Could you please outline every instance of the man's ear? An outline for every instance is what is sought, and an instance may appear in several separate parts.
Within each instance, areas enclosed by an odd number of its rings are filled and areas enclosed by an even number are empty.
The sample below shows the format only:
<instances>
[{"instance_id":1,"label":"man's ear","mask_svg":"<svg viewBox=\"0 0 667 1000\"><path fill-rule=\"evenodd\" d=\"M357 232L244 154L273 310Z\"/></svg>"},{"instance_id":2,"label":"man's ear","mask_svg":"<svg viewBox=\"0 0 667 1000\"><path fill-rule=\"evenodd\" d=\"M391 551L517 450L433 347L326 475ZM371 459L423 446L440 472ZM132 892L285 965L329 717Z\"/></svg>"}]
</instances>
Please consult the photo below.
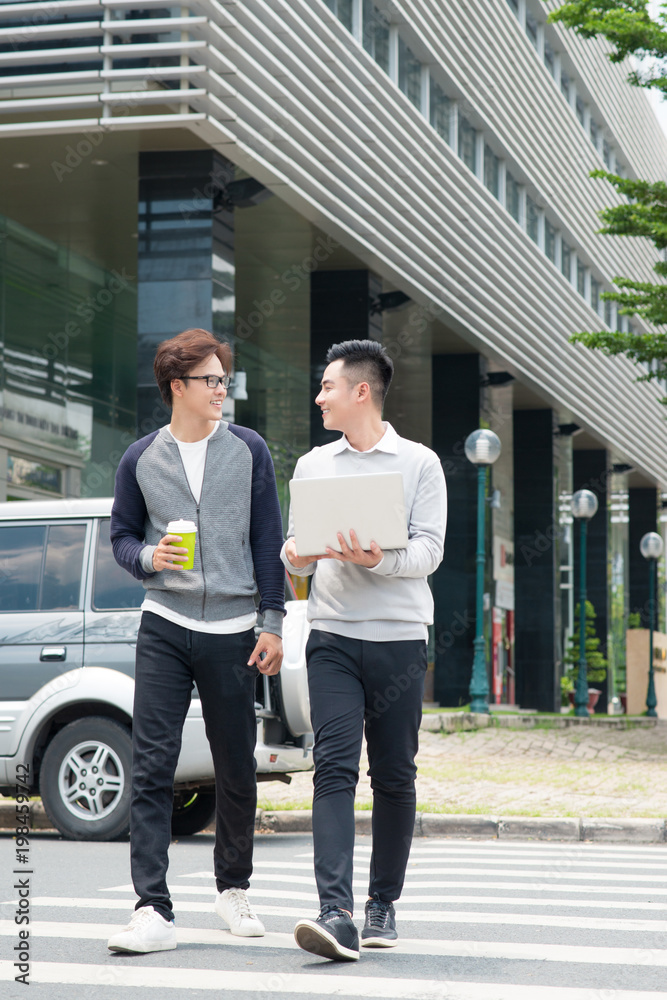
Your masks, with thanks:
<instances>
[{"instance_id":1,"label":"man's ear","mask_svg":"<svg viewBox=\"0 0 667 1000\"><path fill-rule=\"evenodd\" d=\"M357 385L358 399L359 402L365 401L366 399L370 398L371 394L370 385L366 382L362 382Z\"/></svg>"},{"instance_id":2,"label":"man's ear","mask_svg":"<svg viewBox=\"0 0 667 1000\"><path fill-rule=\"evenodd\" d=\"M170 385L172 393L172 397L175 396L180 398L183 396L184 384L180 379L176 378L171 380Z\"/></svg>"}]
</instances>

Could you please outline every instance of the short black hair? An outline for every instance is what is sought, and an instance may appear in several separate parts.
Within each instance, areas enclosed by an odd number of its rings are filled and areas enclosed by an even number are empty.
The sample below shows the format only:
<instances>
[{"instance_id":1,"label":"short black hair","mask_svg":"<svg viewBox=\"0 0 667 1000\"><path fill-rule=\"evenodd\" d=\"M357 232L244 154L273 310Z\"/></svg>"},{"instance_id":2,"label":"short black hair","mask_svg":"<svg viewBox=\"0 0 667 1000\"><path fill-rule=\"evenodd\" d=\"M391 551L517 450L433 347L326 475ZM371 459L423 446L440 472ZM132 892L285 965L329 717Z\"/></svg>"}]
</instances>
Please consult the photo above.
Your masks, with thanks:
<instances>
[{"instance_id":1,"label":"short black hair","mask_svg":"<svg viewBox=\"0 0 667 1000\"><path fill-rule=\"evenodd\" d=\"M332 345L326 354L326 364L342 359L345 376L357 382L364 381L369 384L373 401L382 407L391 383L394 369L393 361L382 344L375 340L365 339L363 340L351 340Z\"/></svg>"}]
</instances>

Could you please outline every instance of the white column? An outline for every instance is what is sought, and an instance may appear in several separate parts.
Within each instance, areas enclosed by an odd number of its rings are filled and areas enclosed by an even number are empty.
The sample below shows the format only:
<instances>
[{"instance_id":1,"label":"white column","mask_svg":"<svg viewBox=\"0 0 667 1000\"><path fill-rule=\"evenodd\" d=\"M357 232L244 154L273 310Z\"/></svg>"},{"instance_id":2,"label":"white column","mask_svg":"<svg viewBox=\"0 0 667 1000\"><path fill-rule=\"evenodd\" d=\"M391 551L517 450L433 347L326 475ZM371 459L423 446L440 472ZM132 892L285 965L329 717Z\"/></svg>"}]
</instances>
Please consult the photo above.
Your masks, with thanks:
<instances>
[{"instance_id":1,"label":"white column","mask_svg":"<svg viewBox=\"0 0 667 1000\"><path fill-rule=\"evenodd\" d=\"M430 71L428 65L422 63L421 70L421 86L420 107L422 115L430 122Z\"/></svg>"},{"instance_id":2,"label":"white column","mask_svg":"<svg viewBox=\"0 0 667 1000\"><path fill-rule=\"evenodd\" d=\"M7 497L7 469L8 451L6 448L0 447L0 502L6 501Z\"/></svg>"},{"instance_id":3,"label":"white column","mask_svg":"<svg viewBox=\"0 0 667 1000\"><path fill-rule=\"evenodd\" d=\"M544 210L539 210L538 213L538 241L537 239L538 246L544 253L545 249L545 214Z\"/></svg>"},{"instance_id":4,"label":"white column","mask_svg":"<svg viewBox=\"0 0 667 1000\"><path fill-rule=\"evenodd\" d=\"M475 164L476 168L476 175L483 183L484 179L484 166L485 144L485 134L481 131L477 131L476 136Z\"/></svg>"},{"instance_id":5,"label":"white column","mask_svg":"<svg viewBox=\"0 0 667 1000\"><path fill-rule=\"evenodd\" d=\"M389 25L389 76L393 83L397 85L399 76L398 67L399 37L397 25Z\"/></svg>"},{"instance_id":6,"label":"white column","mask_svg":"<svg viewBox=\"0 0 667 1000\"><path fill-rule=\"evenodd\" d=\"M590 306L591 302L591 272L590 268L586 267L585 269L584 290L584 297L586 301Z\"/></svg>"},{"instance_id":7,"label":"white column","mask_svg":"<svg viewBox=\"0 0 667 1000\"><path fill-rule=\"evenodd\" d=\"M363 6L362 8L363 0L352 0L352 35L359 44L362 44L363 38Z\"/></svg>"},{"instance_id":8,"label":"white column","mask_svg":"<svg viewBox=\"0 0 667 1000\"><path fill-rule=\"evenodd\" d=\"M525 32L526 20L526 0L519 0L518 20L521 27Z\"/></svg>"},{"instance_id":9,"label":"white column","mask_svg":"<svg viewBox=\"0 0 667 1000\"><path fill-rule=\"evenodd\" d=\"M526 227L527 216L526 205L526 199L527 195L525 186L521 185L519 188L519 224L525 231Z\"/></svg>"},{"instance_id":10,"label":"white column","mask_svg":"<svg viewBox=\"0 0 667 1000\"><path fill-rule=\"evenodd\" d=\"M557 87L560 91L561 83L561 72L562 66L560 53L554 53L554 79Z\"/></svg>"},{"instance_id":11,"label":"white column","mask_svg":"<svg viewBox=\"0 0 667 1000\"><path fill-rule=\"evenodd\" d=\"M499 163L498 194L498 200L502 207L506 208L506 178L507 168L506 161L500 159Z\"/></svg>"},{"instance_id":12,"label":"white column","mask_svg":"<svg viewBox=\"0 0 667 1000\"><path fill-rule=\"evenodd\" d=\"M542 61L544 60L545 44L545 31L544 24L538 24L537 31L537 51L539 56Z\"/></svg>"},{"instance_id":13,"label":"white column","mask_svg":"<svg viewBox=\"0 0 667 1000\"><path fill-rule=\"evenodd\" d=\"M450 147L458 154L458 121L459 111L458 102L453 101L450 108L450 118L449 127L450 131L449 142Z\"/></svg>"}]
</instances>

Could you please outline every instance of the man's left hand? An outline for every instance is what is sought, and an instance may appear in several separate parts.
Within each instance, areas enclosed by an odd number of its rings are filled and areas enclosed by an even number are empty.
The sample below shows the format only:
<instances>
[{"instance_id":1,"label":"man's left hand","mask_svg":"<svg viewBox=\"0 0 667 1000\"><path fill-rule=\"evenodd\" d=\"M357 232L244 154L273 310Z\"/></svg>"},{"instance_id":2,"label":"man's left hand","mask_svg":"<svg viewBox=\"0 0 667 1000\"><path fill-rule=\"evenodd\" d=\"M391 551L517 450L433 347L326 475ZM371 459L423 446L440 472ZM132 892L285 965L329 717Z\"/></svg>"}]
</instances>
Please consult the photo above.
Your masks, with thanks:
<instances>
[{"instance_id":1,"label":"man's left hand","mask_svg":"<svg viewBox=\"0 0 667 1000\"><path fill-rule=\"evenodd\" d=\"M326 551L330 557L339 561L350 562L368 568L372 568L378 565L383 558L383 552L376 542L372 541L370 550L363 550L360 545L355 531L350 528L350 536L351 546L348 545L342 533L336 533L342 549L340 553L328 547Z\"/></svg>"},{"instance_id":2,"label":"man's left hand","mask_svg":"<svg viewBox=\"0 0 667 1000\"><path fill-rule=\"evenodd\" d=\"M270 676L277 674L280 670L283 658L283 650L282 639L273 633L263 632L259 636L255 647L248 661L249 666L256 665L260 673ZM267 654L261 659L262 652Z\"/></svg>"}]
</instances>

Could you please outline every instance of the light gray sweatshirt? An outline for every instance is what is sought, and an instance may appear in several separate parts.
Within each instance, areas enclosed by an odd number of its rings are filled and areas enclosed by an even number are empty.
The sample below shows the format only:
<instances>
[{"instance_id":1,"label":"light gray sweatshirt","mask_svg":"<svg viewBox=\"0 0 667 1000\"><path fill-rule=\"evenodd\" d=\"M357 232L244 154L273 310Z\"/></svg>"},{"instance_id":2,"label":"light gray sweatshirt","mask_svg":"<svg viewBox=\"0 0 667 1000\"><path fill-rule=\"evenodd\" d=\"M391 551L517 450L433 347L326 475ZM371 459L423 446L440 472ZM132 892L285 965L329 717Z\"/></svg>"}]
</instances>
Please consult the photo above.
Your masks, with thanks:
<instances>
[{"instance_id":1,"label":"light gray sweatshirt","mask_svg":"<svg viewBox=\"0 0 667 1000\"><path fill-rule=\"evenodd\" d=\"M354 638L381 641L427 638L427 625L433 622L433 598L426 579L442 561L447 515L447 496L444 475L437 454L421 444L400 437L389 423L384 422L385 435L370 451L359 452L352 448L344 435L337 441L314 449L298 460L294 478L308 478L401 472L403 476L409 540L406 548L386 551L379 565L371 569L331 559L315 561L298 570L288 561L284 545L280 556L289 572L301 576L313 576L308 607L308 617L314 628ZM290 510L288 538L295 534ZM351 525L341 525L341 530L347 533Z\"/></svg>"}]
</instances>

